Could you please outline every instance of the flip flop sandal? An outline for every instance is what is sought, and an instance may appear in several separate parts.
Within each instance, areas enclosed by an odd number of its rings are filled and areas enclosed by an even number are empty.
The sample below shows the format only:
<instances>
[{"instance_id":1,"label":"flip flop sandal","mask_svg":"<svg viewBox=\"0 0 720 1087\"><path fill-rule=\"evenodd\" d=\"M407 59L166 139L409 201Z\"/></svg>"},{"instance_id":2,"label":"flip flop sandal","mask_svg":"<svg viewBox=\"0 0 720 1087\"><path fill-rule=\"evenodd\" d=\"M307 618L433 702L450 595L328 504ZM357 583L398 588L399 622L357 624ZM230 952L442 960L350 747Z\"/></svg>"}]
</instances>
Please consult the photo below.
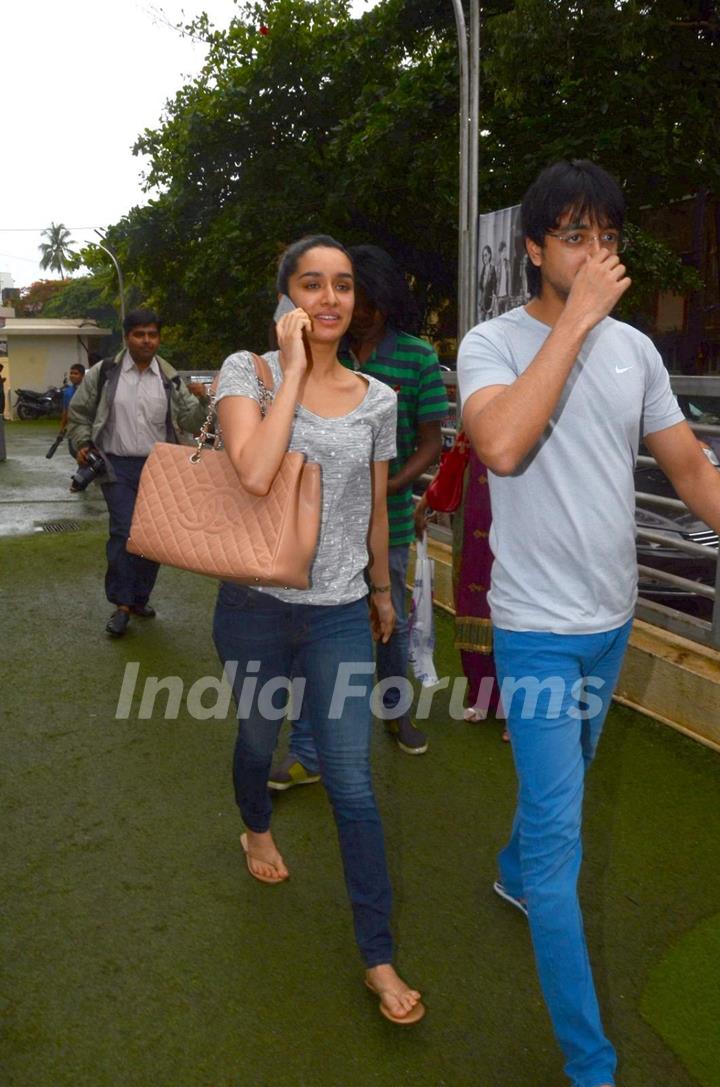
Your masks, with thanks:
<instances>
[{"instance_id":1,"label":"flip flop sandal","mask_svg":"<svg viewBox=\"0 0 720 1087\"><path fill-rule=\"evenodd\" d=\"M376 996L380 998L379 1009L381 1013L386 1019L395 1024L403 1026L412 1025L420 1021L426 1015L426 1006L419 1000L405 1016L397 1016L393 1015L382 1001L382 992L372 985L369 980L365 977L364 982L367 988Z\"/></svg>"},{"instance_id":2,"label":"flip flop sandal","mask_svg":"<svg viewBox=\"0 0 720 1087\"><path fill-rule=\"evenodd\" d=\"M524 899L518 898L509 893L500 881L496 880L493 884L493 889L495 893L519 910L527 917L528 913L527 905Z\"/></svg>"},{"instance_id":3,"label":"flip flop sandal","mask_svg":"<svg viewBox=\"0 0 720 1087\"><path fill-rule=\"evenodd\" d=\"M241 843L245 856L247 868L251 876L257 881L268 884L278 884L286 881L289 877L285 876L271 877L264 876L257 873L251 868L251 857L249 853L247 841L247 835L243 833L240 838ZM270 862L259 862L266 863L271 867Z\"/></svg>"}]
</instances>

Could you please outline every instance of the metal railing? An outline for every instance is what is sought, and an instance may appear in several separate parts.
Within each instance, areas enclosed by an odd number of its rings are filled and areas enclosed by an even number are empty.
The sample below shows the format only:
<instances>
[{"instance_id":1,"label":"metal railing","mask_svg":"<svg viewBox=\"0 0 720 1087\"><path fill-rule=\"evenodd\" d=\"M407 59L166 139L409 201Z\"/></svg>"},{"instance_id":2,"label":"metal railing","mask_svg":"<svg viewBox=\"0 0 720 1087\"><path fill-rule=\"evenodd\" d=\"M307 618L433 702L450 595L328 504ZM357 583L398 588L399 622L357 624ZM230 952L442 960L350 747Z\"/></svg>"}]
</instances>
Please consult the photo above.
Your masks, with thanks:
<instances>
[{"instance_id":1,"label":"metal railing","mask_svg":"<svg viewBox=\"0 0 720 1087\"><path fill-rule=\"evenodd\" d=\"M652 529L638 528L637 537L649 543L668 546L701 562L715 565L714 586L703 583L642 564L638 566L639 575L674 590L689 593L712 602L712 617L709 621L639 595L635 616L664 629L705 645L720 647L720 551L715 533L705 534L705 542L678 534L672 536ZM672 390L680 397L720 398L720 376L699 377L671 375ZM636 501L639 506L652 506L676 512L687 511L687 506L680 500L636 491ZM720 425L690 420L690 427L700 436L720 437ZM428 531L431 537L449 545L452 541L452 531L449 527L431 524ZM452 371L442 373L444 384L452 391L456 386L456 374ZM656 467L655 459L641 455L636 463L643 467ZM451 425L442 428L443 437L455 437L456 427ZM451 416L455 418L456 404L451 395ZM426 483L433 477L431 472L422 477Z\"/></svg>"}]
</instances>

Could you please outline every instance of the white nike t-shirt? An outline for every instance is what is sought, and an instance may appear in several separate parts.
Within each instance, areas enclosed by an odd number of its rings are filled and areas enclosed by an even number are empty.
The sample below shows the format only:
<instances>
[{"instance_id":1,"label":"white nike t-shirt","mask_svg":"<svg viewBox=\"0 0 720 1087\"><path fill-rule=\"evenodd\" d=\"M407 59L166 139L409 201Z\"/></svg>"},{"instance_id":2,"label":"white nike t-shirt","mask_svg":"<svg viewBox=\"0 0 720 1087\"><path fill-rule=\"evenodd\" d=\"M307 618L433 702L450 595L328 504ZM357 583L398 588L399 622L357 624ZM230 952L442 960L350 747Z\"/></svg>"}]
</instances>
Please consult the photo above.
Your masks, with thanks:
<instances>
[{"instance_id":1,"label":"white nike t-shirt","mask_svg":"<svg viewBox=\"0 0 720 1087\"><path fill-rule=\"evenodd\" d=\"M670 387L668 373L651 340L630 326L607 317L587 336L545 433L536 447L512 476L500 477L488 471L493 518L490 539L494 560L489 601L494 624L501 628L575 634L598 633L614 629L632 617L637 593L633 470L641 437L682 422L683 416ZM520 307L472 329L462 341L458 359L459 394L463 403L477 390L494 385L510 385L531 364L551 330Z\"/></svg>"}]
</instances>

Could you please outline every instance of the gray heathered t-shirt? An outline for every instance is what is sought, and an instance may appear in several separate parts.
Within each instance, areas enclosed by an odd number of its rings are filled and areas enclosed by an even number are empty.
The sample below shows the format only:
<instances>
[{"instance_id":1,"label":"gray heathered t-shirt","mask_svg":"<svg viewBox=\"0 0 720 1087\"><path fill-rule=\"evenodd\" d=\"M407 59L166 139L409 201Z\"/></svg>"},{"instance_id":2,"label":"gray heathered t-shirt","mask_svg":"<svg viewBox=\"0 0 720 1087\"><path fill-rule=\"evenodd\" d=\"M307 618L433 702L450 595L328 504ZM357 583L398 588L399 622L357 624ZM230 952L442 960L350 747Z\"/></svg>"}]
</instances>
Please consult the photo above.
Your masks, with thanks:
<instances>
[{"instance_id":1,"label":"gray heathered t-shirt","mask_svg":"<svg viewBox=\"0 0 720 1087\"><path fill-rule=\"evenodd\" d=\"M614 629L632 617L637 590L633 470L641 436L670 427L683 419L662 360L649 339L628 325L607 317L587 336L542 439L514 474L503 478L489 472L492 512L490 543L494 559L489 600L493 622L498 628L574 634L599 633ZM472 329L462 341L458 361L459 392L463 404L476 390L493 385L510 385L532 362L551 330L520 307Z\"/></svg>"},{"instance_id":2,"label":"gray heathered t-shirt","mask_svg":"<svg viewBox=\"0 0 720 1087\"><path fill-rule=\"evenodd\" d=\"M257 589L289 603L329 605L353 602L368 593L363 573L368 563L368 530L371 511L371 466L374 461L390 461L396 454L396 395L390 388L369 375L362 375L368 386L365 397L355 409L341 417L322 418L299 404L296 408L288 451L304 451L308 460L321 464L322 486L321 524L318 548L310 571L310 588L306 590L265 587ZM227 396L245 396L259 401L255 368L248 352L238 352L228 357L222 366L215 402ZM277 351L263 355L269 364L277 391L283 379Z\"/></svg>"}]
</instances>

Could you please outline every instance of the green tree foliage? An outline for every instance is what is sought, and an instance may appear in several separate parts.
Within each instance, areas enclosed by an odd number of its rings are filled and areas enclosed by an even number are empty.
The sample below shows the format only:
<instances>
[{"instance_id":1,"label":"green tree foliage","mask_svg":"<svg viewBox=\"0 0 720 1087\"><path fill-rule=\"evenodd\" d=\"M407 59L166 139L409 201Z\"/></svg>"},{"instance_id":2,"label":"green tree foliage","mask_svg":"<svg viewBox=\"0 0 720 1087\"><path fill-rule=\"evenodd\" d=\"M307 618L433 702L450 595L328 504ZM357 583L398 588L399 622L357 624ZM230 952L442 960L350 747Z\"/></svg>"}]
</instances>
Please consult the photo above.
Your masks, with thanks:
<instances>
[{"instance_id":1,"label":"green tree foliage","mask_svg":"<svg viewBox=\"0 0 720 1087\"><path fill-rule=\"evenodd\" d=\"M98 325L111 328L119 332L120 324L116 309L106 299L103 289L93 276L83 276L66 281L45 304L42 311L43 317L75 317L90 318L96 321Z\"/></svg>"},{"instance_id":2,"label":"green tree foliage","mask_svg":"<svg viewBox=\"0 0 720 1087\"><path fill-rule=\"evenodd\" d=\"M122 336L118 311L108 298L112 298L112 293L99 277L94 275L63 280L41 280L22 290L16 310L18 317L75 318L89 318L95 320L99 326L113 329L108 350L112 350L121 345Z\"/></svg>"},{"instance_id":3,"label":"green tree foliage","mask_svg":"<svg viewBox=\"0 0 720 1087\"><path fill-rule=\"evenodd\" d=\"M161 191L145 208L135 209L107 235L148 299L161 307L168 322L167 340L183 344L197 364L220 360L238 342L264 347L273 306L272 284L277 256L286 243L308 231L333 232L348 243L371 238L395 252L430 303L452 294L455 263L457 145L455 43L447 36L446 13L436 0L389 0L357 21L349 17L347 0L280 0L268 6L247 3L228 31L212 31L205 19L191 27L211 43L202 77L180 90L159 129L143 133L136 150L149 156L148 186ZM434 185L439 200L434 216L409 214L408 190L425 202Z\"/></svg>"},{"instance_id":4,"label":"green tree foliage","mask_svg":"<svg viewBox=\"0 0 720 1087\"><path fill-rule=\"evenodd\" d=\"M208 42L209 51L202 75L179 91L157 128L143 132L135 149L148 157L148 205L133 210L107 234L141 297L161 308L168 323L167 340L196 365L216 363L237 344L262 348L266 345L275 261L284 244L308 231L331 232L348 243L371 240L389 249L411 276L427 314L440 312L456 292L457 206L457 44L450 0L383 0L359 19L350 18L347 0L272 0L241 5L229 29L217 31L203 16L185 29ZM613 171L627 188L631 215L701 188L720 191L720 159L715 133L720 75L718 7L712 2L613 0L568 3L563 0L500 0L483 5L480 176L481 211L517 203L530 180L547 162L564 157L591 157ZM635 230L631 253L633 276L649 287L694 287L675 256Z\"/></svg>"},{"instance_id":5,"label":"green tree foliage","mask_svg":"<svg viewBox=\"0 0 720 1087\"><path fill-rule=\"evenodd\" d=\"M494 118L482 154L488 169L498 160L514 165L509 183L498 177L494 184L485 170L482 187L491 200L499 200L529 183L539 164L572 157L594 157L620 178L632 207L661 205L703 188L720 192L717 115L720 98L720 15L715 0L595 0L570 4L566 0L516 0L511 10L489 21L486 30L486 95Z\"/></svg>"},{"instance_id":6,"label":"green tree foliage","mask_svg":"<svg viewBox=\"0 0 720 1087\"><path fill-rule=\"evenodd\" d=\"M720 196L720 151L717 122L720 99L720 14L715 0L591 0L585 3L568 3L563 0L516 0L511 9L487 22L485 39L484 96L489 119L481 145L480 202L488 209L515 201L542 166L562 158L589 158L601 163L619 179L628 199L630 226L626 261L634 280L633 290L623 299L619 310L625 317L637 314L659 289L689 294L702 285L696 270L687 266L648 230L653 209L701 190ZM641 208L645 230L638 228Z\"/></svg>"},{"instance_id":7,"label":"green tree foliage","mask_svg":"<svg viewBox=\"0 0 720 1087\"><path fill-rule=\"evenodd\" d=\"M40 280L33 282L29 287L21 288L15 314L19 317L37 317L44 313L44 308L48 303L58 292L62 291L67 281L61 280Z\"/></svg>"},{"instance_id":8,"label":"green tree foliage","mask_svg":"<svg viewBox=\"0 0 720 1087\"><path fill-rule=\"evenodd\" d=\"M46 270L57 271L61 279L65 278L67 273L78 267L79 262L77 254L71 249L73 242L68 229L62 224L51 223L49 227L42 231L41 236L46 240L40 244L41 256L40 267Z\"/></svg>"}]
</instances>

